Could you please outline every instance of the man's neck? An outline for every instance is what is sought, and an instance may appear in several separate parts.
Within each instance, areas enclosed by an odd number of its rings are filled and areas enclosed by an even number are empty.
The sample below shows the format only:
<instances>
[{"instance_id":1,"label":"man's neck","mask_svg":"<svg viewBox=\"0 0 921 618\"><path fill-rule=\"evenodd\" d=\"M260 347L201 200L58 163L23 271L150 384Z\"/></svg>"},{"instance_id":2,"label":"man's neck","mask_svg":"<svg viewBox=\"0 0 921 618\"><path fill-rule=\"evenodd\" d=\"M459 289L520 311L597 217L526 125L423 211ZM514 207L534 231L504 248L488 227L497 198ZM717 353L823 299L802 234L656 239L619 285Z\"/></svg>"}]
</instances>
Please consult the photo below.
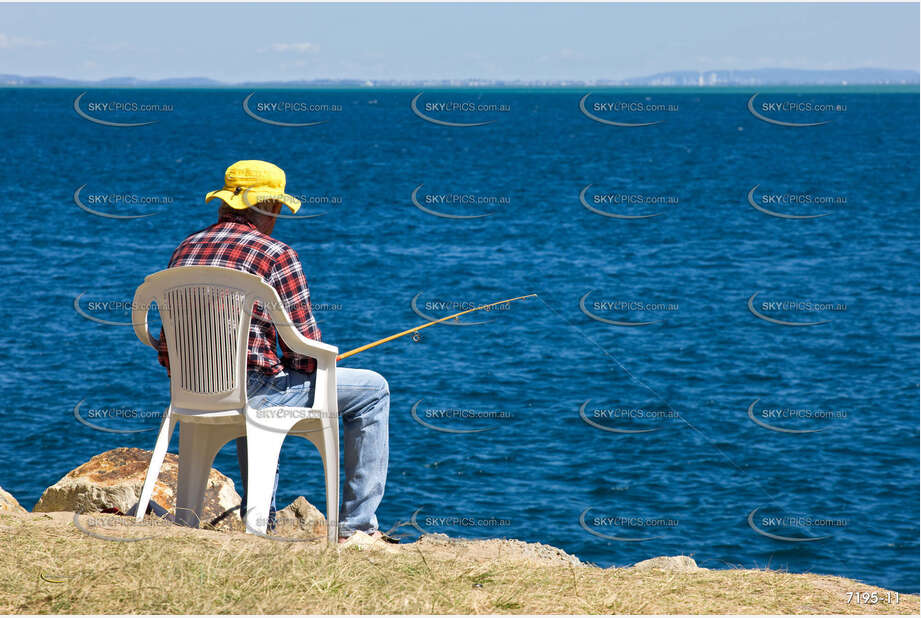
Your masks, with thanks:
<instances>
[{"instance_id":1,"label":"man's neck","mask_svg":"<svg viewBox=\"0 0 921 618\"><path fill-rule=\"evenodd\" d=\"M233 212L221 211L218 223L229 222L243 224L253 228L267 236L270 236L274 228L275 221L274 217L261 217L262 223L257 224L250 220L246 215L241 212Z\"/></svg>"},{"instance_id":2,"label":"man's neck","mask_svg":"<svg viewBox=\"0 0 921 618\"><path fill-rule=\"evenodd\" d=\"M258 227L245 216L241 213L222 213L219 217L218 223L234 223L248 226L258 230Z\"/></svg>"}]
</instances>

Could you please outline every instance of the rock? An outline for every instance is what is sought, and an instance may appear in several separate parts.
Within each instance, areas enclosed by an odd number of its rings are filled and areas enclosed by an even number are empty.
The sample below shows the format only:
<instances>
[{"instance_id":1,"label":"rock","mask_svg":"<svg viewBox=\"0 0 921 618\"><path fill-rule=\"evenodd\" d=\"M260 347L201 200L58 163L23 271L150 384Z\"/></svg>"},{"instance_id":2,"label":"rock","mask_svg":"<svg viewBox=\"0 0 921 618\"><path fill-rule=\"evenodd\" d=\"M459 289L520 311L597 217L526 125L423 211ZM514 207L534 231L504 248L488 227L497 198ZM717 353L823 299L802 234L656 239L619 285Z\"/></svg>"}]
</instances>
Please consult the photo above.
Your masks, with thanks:
<instances>
[{"instance_id":1,"label":"rock","mask_svg":"<svg viewBox=\"0 0 921 618\"><path fill-rule=\"evenodd\" d=\"M492 562L498 560L525 561L546 566L582 566L580 559L567 553L563 550L552 546L539 543L530 543L514 539L495 538L491 539L476 539L454 538L441 533L424 533L414 542L401 545L400 547L414 548L431 555L452 556L456 559L461 557L465 560Z\"/></svg>"},{"instance_id":2,"label":"rock","mask_svg":"<svg viewBox=\"0 0 921 618\"><path fill-rule=\"evenodd\" d=\"M453 542L461 542L463 539L454 539L443 533L425 533L419 537L419 541L428 542L435 544L447 544Z\"/></svg>"},{"instance_id":3,"label":"rock","mask_svg":"<svg viewBox=\"0 0 921 618\"><path fill-rule=\"evenodd\" d=\"M151 455L150 451L133 448L118 448L97 455L67 474L54 485L46 489L33 510L39 512L71 511L79 513L96 512L114 508L125 514L138 502ZM238 510L241 498L235 490L233 481L213 468L207 482L202 517L202 526L222 529L244 530ZM172 513L174 509L178 469L178 455L167 452L151 499Z\"/></svg>"},{"instance_id":4,"label":"rock","mask_svg":"<svg viewBox=\"0 0 921 618\"><path fill-rule=\"evenodd\" d=\"M382 551L388 553L398 553L398 546L372 537L366 533L361 531L354 532L344 543L337 544L337 551L347 550L351 548L364 551L372 550L373 551Z\"/></svg>"},{"instance_id":5,"label":"rock","mask_svg":"<svg viewBox=\"0 0 921 618\"><path fill-rule=\"evenodd\" d=\"M25 509L20 505L13 495L6 491L0 486L0 513L26 513Z\"/></svg>"},{"instance_id":6,"label":"rock","mask_svg":"<svg viewBox=\"0 0 921 618\"><path fill-rule=\"evenodd\" d=\"M274 536L311 537L325 539L327 531L326 519L322 513L301 495L289 505L276 513L276 530L269 533Z\"/></svg>"},{"instance_id":7,"label":"rock","mask_svg":"<svg viewBox=\"0 0 921 618\"><path fill-rule=\"evenodd\" d=\"M668 571L687 572L702 570L693 559L687 556L661 556L641 561L635 564L632 568L641 569L659 569Z\"/></svg>"},{"instance_id":8,"label":"rock","mask_svg":"<svg viewBox=\"0 0 921 618\"><path fill-rule=\"evenodd\" d=\"M577 566L581 565L581 560L577 557L557 547L541 543L530 543L514 539L509 539L507 543L518 545L522 554L533 559L542 564L561 564Z\"/></svg>"}]
</instances>

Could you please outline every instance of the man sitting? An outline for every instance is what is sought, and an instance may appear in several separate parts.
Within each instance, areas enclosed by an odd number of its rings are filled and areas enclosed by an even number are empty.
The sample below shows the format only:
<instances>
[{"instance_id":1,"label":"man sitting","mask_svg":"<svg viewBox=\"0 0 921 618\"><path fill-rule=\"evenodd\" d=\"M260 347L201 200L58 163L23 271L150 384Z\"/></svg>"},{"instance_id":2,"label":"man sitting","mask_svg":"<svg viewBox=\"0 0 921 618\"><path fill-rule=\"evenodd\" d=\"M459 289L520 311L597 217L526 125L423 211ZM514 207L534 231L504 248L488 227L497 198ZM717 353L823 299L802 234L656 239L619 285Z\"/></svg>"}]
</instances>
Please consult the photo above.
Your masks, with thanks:
<instances>
[{"instance_id":1,"label":"man sitting","mask_svg":"<svg viewBox=\"0 0 921 618\"><path fill-rule=\"evenodd\" d=\"M306 337L320 341L320 331L311 312L309 289L297 253L286 244L270 236L283 204L296 213L301 201L285 193L286 178L283 170L269 162L246 160L235 163L226 169L224 188L207 194L205 202L220 199L218 222L187 237L173 253L169 266L215 266L235 269L258 275L278 292L293 325ZM339 523L339 539L342 543L358 530L380 539L376 511L384 494L389 454L389 387L385 379L374 371L337 367L337 396L339 413L343 420L345 479ZM255 409L271 406L311 407L315 388L315 360L295 353L281 341L263 307L255 305L249 330L247 391L251 407ZM236 440L237 451L244 491L241 517L246 509L247 444L245 437ZM169 370L169 360L162 330L158 347L159 362ZM276 472L269 519L273 528L278 477ZM283 351L280 359L277 352L278 343Z\"/></svg>"}]
</instances>

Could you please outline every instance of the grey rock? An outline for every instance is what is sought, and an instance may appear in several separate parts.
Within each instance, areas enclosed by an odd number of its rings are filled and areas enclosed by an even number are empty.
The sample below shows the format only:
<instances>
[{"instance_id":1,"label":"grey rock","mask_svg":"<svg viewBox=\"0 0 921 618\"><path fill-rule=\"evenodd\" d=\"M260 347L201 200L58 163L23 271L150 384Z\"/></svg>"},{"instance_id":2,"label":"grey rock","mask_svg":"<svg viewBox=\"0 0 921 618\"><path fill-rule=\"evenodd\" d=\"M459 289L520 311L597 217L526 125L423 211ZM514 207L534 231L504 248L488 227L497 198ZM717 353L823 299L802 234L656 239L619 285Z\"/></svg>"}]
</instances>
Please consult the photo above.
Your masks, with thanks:
<instances>
[{"instance_id":1,"label":"grey rock","mask_svg":"<svg viewBox=\"0 0 921 618\"><path fill-rule=\"evenodd\" d=\"M641 561L635 564L632 568L641 569L657 569L669 571L684 572L689 572L702 570L693 559L687 556L661 556Z\"/></svg>"},{"instance_id":2,"label":"grey rock","mask_svg":"<svg viewBox=\"0 0 921 618\"><path fill-rule=\"evenodd\" d=\"M326 519L320 511L301 495L289 505L276 513L276 531L270 534L276 535L297 536L306 536L320 538L325 538L327 527Z\"/></svg>"}]
</instances>

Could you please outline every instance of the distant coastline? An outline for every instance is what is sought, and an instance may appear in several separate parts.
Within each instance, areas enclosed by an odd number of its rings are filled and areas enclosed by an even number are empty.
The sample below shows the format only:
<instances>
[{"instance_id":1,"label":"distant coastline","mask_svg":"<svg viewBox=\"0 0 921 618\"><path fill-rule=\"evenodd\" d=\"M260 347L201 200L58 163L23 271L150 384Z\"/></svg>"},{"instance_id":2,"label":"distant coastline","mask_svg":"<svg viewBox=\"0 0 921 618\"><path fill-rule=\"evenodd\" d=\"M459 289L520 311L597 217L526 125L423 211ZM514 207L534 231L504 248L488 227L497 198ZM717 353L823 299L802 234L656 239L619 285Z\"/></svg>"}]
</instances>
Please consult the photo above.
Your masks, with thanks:
<instances>
[{"instance_id":1,"label":"distant coastline","mask_svg":"<svg viewBox=\"0 0 921 618\"><path fill-rule=\"evenodd\" d=\"M775 69L708 71L677 71L621 80L508 80L468 79L420 80L320 79L281 81L249 81L230 83L202 77L174 78L151 80L129 77L116 77L99 80L86 80L44 76L26 76L11 74L0 74L0 87L47 87L225 89L258 88L303 89L331 88L342 89L465 88L503 89L562 88L691 88L790 87L794 86L821 87L917 87L921 82L919 71L864 68L841 70L809 70Z\"/></svg>"}]
</instances>

